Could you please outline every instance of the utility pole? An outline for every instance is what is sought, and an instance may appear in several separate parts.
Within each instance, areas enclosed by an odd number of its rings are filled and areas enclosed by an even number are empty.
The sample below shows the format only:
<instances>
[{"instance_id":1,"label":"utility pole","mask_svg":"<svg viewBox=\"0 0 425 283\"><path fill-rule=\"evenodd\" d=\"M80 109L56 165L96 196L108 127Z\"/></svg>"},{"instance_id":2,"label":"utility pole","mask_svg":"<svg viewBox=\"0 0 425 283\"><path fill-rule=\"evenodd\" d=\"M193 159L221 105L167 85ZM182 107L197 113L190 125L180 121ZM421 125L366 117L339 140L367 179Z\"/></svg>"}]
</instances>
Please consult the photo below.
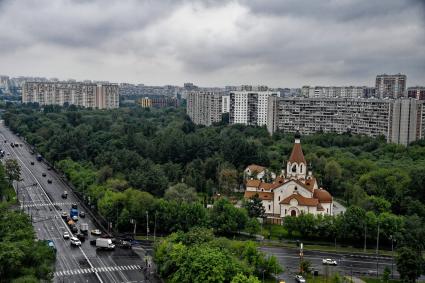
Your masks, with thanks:
<instances>
[{"instance_id":1,"label":"utility pole","mask_svg":"<svg viewBox=\"0 0 425 283\"><path fill-rule=\"evenodd\" d=\"M156 223L157 215L157 211L155 211L154 220L154 243L156 239Z\"/></svg>"},{"instance_id":2,"label":"utility pole","mask_svg":"<svg viewBox=\"0 0 425 283\"><path fill-rule=\"evenodd\" d=\"M376 275L378 279L379 275L379 262L378 258L379 252L379 238L380 228L380 224L378 220L377 240L376 253Z\"/></svg>"},{"instance_id":3,"label":"utility pole","mask_svg":"<svg viewBox=\"0 0 425 283\"><path fill-rule=\"evenodd\" d=\"M299 253L300 257L300 273L303 273L303 268L302 264L303 258L303 243L300 243L300 255Z\"/></svg>"},{"instance_id":4,"label":"utility pole","mask_svg":"<svg viewBox=\"0 0 425 283\"><path fill-rule=\"evenodd\" d=\"M367 242L367 223L365 220L365 224L364 237L364 251L366 254L366 250L367 246L366 248Z\"/></svg>"},{"instance_id":5,"label":"utility pole","mask_svg":"<svg viewBox=\"0 0 425 283\"><path fill-rule=\"evenodd\" d=\"M149 222L148 211L146 211L146 238L148 241L149 229Z\"/></svg>"},{"instance_id":6,"label":"utility pole","mask_svg":"<svg viewBox=\"0 0 425 283\"><path fill-rule=\"evenodd\" d=\"M393 235L390 235L391 243L392 258L391 261L391 277L393 280L394 276L394 247L393 245L394 239Z\"/></svg>"}]
</instances>

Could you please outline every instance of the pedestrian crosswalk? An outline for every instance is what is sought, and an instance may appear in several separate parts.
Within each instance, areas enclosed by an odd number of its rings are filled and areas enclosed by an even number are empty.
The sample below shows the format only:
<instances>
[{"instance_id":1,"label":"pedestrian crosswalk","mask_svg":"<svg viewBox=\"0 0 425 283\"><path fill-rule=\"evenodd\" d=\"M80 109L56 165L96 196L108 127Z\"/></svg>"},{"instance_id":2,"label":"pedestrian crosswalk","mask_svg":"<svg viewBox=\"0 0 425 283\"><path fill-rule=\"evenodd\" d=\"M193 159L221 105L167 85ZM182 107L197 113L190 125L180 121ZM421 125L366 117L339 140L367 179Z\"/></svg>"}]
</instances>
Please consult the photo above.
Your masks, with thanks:
<instances>
[{"instance_id":1,"label":"pedestrian crosswalk","mask_svg":"<svg viewBox=\"0 0 425 283\"><path fill-rule=\"evenodd\" d=\"M142 265L128 265L124 266L114 266L102 267L86 268L70 270L56 271L53 276L68 276L75 275L92 273L99 272L108 272L125 271L138 270L142 269Z\"/></svg>"},{"instance_id":2,"label":"pedestrian crosswalk","mask_svg":"<svg viewBox=\"0 0 425 283\"><path fill-rule=\"evenodd\" d=\"M49 203L35 203L31 204L26 204L20 207L28 208L26 207L37 207L50 206L51 204ZM68 202L56 202L52 204L54 205L60 206L69 205L69 206L73 203Z\"/></svg>"}]
</instances>

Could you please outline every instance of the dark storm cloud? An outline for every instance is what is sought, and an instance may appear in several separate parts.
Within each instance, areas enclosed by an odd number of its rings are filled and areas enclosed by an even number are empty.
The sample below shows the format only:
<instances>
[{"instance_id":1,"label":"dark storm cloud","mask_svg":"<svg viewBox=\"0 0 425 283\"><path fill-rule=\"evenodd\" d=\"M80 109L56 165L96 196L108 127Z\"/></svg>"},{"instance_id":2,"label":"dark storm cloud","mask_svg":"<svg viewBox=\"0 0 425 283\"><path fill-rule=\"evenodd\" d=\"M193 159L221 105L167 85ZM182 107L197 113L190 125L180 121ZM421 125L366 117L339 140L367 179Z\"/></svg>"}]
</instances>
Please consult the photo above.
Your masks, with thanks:
<instances>
[{"instance_id":1,"label":"dark storm cloud","mask_svg":"<svg viewBox=\"0 0 425 283\"><path fill-rule=\"evenodd\" d=\"M29 74L63 77L106 79L113 81L133 81L149 83L181 83L187 79L201 84L216 85L250 83L263 83L275 86L299 86L303 84L372 84L377 73L403 72L408 74L408 84L424 84L425 41L424 26L425 2L418 0L331 0L315 1L293 0L243 0L235 1L215 0L201 1L77 0L0 0L0 70L5 73Z\"/></svg>"}]
</instances>

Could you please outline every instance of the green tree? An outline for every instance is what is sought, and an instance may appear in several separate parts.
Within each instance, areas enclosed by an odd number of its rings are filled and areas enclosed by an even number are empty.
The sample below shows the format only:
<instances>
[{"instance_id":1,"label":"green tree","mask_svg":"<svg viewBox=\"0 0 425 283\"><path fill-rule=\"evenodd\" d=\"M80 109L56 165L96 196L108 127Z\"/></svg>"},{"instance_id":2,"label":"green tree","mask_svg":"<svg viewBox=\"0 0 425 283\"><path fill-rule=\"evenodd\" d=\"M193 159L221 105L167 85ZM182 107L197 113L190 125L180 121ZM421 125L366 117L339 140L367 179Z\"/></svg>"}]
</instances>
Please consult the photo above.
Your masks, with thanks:
<instances>
[{"instance_id":1,"label":"green tree","mask_svg":"<svg viewBox=\"0 0 425 283\"><path fill-rule=\"evenodd\" d=\"M217 233L229 233L238 231L243 229L248 219L247 213L245 209L237 208L233 205L226 199L223 198L216 201L211 212L210 219L210 224L214 229Z\"/></svg>"},{"instance_id":2,"label":"green tree","mask_svg":"<svg viewBox=\"0 0 425 283\"><path fill-rule=\"evenodd\" d=\"M262 200L260 199L258 194L256 194L249 199L249 200L244 203L244 207L246 208L249 217L264 218L265 216L265 209L263 205Z\"/></svg>"},{"instance_id":3,"label":"green tree","mask_svg":"<svg viewBox=\"0 0 425 283\"><path fill-rule=\"evenodd\" d=\"M388 266L386 266L382 275L382 282L387 283L390 281L391 270L390 269Z\"/></svg>"},{"instance_id":4,"label":"green tree","mask_svg":"<svg viewBox=\"0 0 425 283\"><path fill-rule=\"evenodd\" d=\"M234 278L233 276L231 283L260 283L260 281L257 277L250 275L249 277L241 273L238 273Z\"/></svg>"},{"instance_id":5,"label":"green tree","mask_svg":"<svg viewBox=\"0 0 425 283\"><path fill-rule=\"evenodd\" d=\"M179 183L173 186L172 186L165 191L164 198L167 200L173 200L179 202L195 202L198 198L196 192L194 188L190 187L183 183Z\"/></svg>"},{"instance_id":6,"label":"green tree","mask_svg":"<svg viewBox=\"0 0 425 283\"><path fill-rule=\"evenodd\" d=\"M9 184L12 185L13 181L21 181L21 170L20 166L17 161L18 160L12 159L7 159L5 162L5 167L6 175L9 181Z\"/></svg>"},{"instance_id":7,"label":"green tree","mask_svg":"<svg viewBox=\"0 0 425 283\"><path fill-rule=\"evenodd\" d=\"M300 263L300 270L304 271L303 272L303 274L310 274L311 272L311 262L307 260L302 260Z\"/></svg>"},{"instance_id":8,"label":"green tree","mask_svg":"<svg viewBox=\"0 0 425 283\"><path fill-rule=\"evenodd\" d=\"M237 188L238 184L238 172L234 169L228 168L224 168L219 171L219 184L220 192L225 194L229 194L233 192Z\"/></svg>"},{"instance_id":9,"label":"green tree","mask_svg":"<svg viewBox=\"0 0 425 283\"><path fill-rule=\"evenodd\" d=\"M402 247L397 250L397 254L396 259L397 269L400 274L401 279L407 282L415 282L418 277L422 274L424 261L421 254L414 250L410 248L406 247Z\"/></svg>"},{"instance_id":10,"label":"green tree","mask_svg":"<svg viewBox=\"0 0 425 283\"><path fill-rule=\"evenodd\" d=\"M260 230L260 224L257 219L253 218L249 218L249 219L246 224L246 231L251 235L253 235L259 232Z\"/></svg>"}]
</instances>

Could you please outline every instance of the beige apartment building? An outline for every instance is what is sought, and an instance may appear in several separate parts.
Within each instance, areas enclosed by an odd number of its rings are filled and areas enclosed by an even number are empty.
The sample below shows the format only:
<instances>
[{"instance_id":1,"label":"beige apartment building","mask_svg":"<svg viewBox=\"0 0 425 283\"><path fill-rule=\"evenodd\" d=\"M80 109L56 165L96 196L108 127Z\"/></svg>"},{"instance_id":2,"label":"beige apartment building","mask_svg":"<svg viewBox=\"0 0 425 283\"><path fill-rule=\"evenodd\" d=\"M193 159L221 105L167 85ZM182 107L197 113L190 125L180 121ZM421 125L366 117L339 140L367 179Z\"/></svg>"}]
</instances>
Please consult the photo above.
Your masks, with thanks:
<instances>
[{"instance_id":1,"label":"beige apartment building","mask_svg":"<svg viewBox=\"0 0 425 283\"><path fill-rule=\"evenodd\" d=\"M117 84L104 84L73 82L27 82L23 85L22 96L22 103L38 103L41 105L63 105L65 104L102 109L113 109L119 107L119 93Z\"/></svg>"},{"instance_id":2,"label":"beige apartment building","mask_svg":"<svg viewBox=\"0 0 425 283\"><path fill-rule=\"evenodd\" d=\"M343 133L349 131L356 134L362 134L373 137L384 136L390 142L406 145L416 140L424 138L425 128L425 107L423 101L412 99L354 99L332 98L284 98L270 97L268 105L268 119L267 128L270 133L280 130L287 132L294 132L298 130L301 134L305 135L312 134L319 131L328 132Z\"/></svg>"},{"instance_id":3,"label":"beige apartment building","mask_svg":"<svg viewBox=\"0 0 425 283\"><path fill-rule=\"evenodd\" d=\"M222 118L222 98L226 93L223 91L218 91L198 90L196 91L191 91L187 92L187 114L191 119L193 123L203 125L209 126L216 122L220 122Z\"/></svg>"}]
</instances>

